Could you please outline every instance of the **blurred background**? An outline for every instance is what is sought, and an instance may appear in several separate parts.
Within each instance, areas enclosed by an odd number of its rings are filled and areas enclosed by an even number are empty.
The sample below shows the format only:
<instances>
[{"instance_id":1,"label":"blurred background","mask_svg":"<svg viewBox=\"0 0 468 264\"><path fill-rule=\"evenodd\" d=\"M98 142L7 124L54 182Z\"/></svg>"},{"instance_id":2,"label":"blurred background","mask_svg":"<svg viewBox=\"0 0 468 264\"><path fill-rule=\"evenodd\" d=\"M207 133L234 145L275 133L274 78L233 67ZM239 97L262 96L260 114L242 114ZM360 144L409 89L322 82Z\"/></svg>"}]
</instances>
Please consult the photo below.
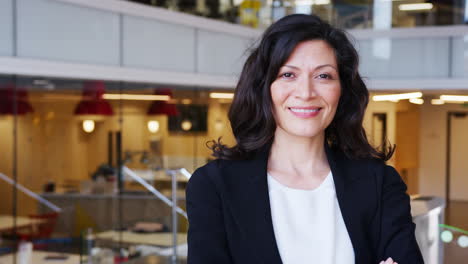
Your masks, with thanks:
<instances>
[{"instance_id":1,"label":"blurred background","mask_svg":"<svg viewBox=\"0 0 468 264\"><path fill-rule=\"evenodd\" d=\"M206 142L220 138L228 145L235 144L227 116L237 79L246 56L267 26L286 15L296 13L316 14L335 26L347 30L360 54L360 70L372 94L364 123L369 140L377 147L396 143L396 153L389 164L395 166L406 183L411 197L413 220L417 225L416 235L426 263L468 263L468 18L467 0L339 0L244 1L228 0L1 0L0 5L0 205L0 264L13 263L186 263L186 248L185 186L192 172L212 159Z\"/></svg>"}]
</instances>

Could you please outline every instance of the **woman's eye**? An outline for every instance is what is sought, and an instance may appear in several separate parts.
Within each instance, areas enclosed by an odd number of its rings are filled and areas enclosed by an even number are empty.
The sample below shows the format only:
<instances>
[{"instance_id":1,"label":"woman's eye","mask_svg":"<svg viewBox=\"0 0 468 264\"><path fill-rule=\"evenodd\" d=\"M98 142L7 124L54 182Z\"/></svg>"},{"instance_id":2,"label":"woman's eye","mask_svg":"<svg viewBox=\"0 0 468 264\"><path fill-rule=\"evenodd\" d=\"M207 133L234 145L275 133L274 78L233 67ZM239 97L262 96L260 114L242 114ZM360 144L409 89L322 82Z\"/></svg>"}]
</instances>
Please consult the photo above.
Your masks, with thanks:
<instances>
[{"instance_id":1,"label":"woman's eye","mask_svg":"<svg viewBox=\"0 0 468 264\"><path fill-rule=\"evenodd\" d=\"M327 74L319 74L318 77L322 79L331 79L331 75Z\"/></svg>"},{"instance_id":2,"label":"woman's eye","mask_svg":"<svg viewBox=\"0 0 468 264\"><path fill-rule=\"evenodd\" d=\"M281 74L281 77L287 78L291 78L295 76L293 75L295 74L288 72Z\"/></svg>"}]
</instances>

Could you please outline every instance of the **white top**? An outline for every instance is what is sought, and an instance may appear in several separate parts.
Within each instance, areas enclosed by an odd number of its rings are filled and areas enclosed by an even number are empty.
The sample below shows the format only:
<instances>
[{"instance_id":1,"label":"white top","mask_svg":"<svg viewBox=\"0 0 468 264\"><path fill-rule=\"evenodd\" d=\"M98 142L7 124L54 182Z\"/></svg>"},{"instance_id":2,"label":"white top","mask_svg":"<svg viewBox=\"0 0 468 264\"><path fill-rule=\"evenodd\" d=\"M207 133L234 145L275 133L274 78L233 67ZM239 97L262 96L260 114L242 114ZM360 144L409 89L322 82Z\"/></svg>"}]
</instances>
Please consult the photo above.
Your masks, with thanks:
<instances>
[{"instance_id":1,"label":"white top","mask_svg":"<svg viewBox=\"0 0 468 264\"><path fill-rule=\"evenodd\" d=\"M354 252L348 233L343 220L336 195L332 173L330 172L321 185L312 190L293 189L282 184L268 174L268 182L271 211L275 236L279 251L283 264L297 264L310 263L333 264L342 264L355 263Z\"/></svg>"}]
</instances>

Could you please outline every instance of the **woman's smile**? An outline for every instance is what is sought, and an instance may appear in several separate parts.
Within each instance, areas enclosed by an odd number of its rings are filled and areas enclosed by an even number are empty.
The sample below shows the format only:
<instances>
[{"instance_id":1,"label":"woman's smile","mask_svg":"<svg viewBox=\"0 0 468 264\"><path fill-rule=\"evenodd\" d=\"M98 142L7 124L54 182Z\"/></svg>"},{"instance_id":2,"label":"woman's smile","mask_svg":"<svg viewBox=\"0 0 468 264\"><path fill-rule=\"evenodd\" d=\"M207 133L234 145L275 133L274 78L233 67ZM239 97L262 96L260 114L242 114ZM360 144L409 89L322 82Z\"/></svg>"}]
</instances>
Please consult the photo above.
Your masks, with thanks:
<instances>
[{"instance_id":1,"label":"woman's smile","mask_svg":"<svg viewBox=\"0 0 468 264\"><path fill-rule=\"evenodd\" d=\"M320 107L289 107L288 110L294 115L300 118L310 118L315 117L321 112L322 108Z\"/></svg>"}]
</instances>

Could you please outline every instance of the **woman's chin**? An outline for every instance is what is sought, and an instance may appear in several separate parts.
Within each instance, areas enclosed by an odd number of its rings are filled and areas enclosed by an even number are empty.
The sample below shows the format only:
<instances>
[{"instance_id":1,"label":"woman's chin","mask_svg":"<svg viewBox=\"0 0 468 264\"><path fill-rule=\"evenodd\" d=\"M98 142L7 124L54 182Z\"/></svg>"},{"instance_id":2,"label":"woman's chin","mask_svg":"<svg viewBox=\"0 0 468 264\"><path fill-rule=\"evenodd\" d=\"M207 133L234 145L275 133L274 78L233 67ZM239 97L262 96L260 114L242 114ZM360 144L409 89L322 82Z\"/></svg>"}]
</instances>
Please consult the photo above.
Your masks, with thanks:
<instances>
[{"instance_id":1,"label":"woman's chin","mask_svg":"<svg viewBox=\"0 0 468 264\"><path fill-rule=\"evenodd\" d=\"M276 136L283 136L288 137L299 138L310 139L322 136L324 132L322 131L324 130L305 128L293 128L289 129L283 129L282 133L277 134Z\"/></svg>"}]
</instances>

